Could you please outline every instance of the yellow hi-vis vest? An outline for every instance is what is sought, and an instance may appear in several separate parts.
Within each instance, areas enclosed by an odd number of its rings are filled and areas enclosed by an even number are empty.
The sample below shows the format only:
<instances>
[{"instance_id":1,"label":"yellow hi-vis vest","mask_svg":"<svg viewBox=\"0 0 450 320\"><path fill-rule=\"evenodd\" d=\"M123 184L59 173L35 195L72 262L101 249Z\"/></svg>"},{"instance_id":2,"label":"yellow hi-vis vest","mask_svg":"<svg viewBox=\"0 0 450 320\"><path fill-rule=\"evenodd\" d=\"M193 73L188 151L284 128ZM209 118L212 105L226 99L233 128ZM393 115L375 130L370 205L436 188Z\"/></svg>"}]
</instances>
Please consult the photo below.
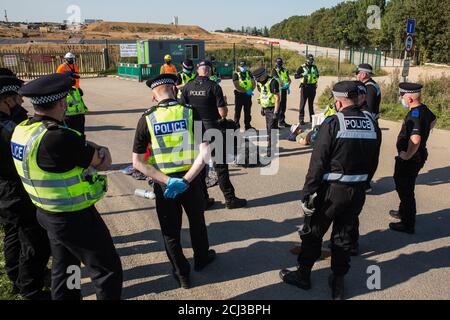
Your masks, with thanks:
<instances>
[{"instance_id":1,"label":"yellow hi-vis vest","mask_svg":"<svg viewBox=\"0 0 450 320\"><path fill-rule=\"evenodd\" d=\"M11 143L12 152L15 166L25 188L34 204L39 208L53 213L74 212L89 208L103 198L107 190L107 180L106 176L98 175L93 168L85 169L78 166L69 172L61 173L46 172L39 167L37 160L38 152L42 139L47 132L53 128L61 128L73 131L81 136L80 132L60 126L50 127L42 122L31 124L26 120L15 128Z\"/></svg>"},{"instance_id":2,"label":"yellow hi-vis vest","mask_svg":"<svg viewBox=\"0 0 450 320\"><path fill-rule=\"evenodd\" d=\"M236 72L237 75L239 79L239 84L244 90L248 91L253 89L253 85L252 80L250 76L250 72L248 71L247 71L244 73L240 72Z\"/></svg>"},{"instance_id":3,"label":"yellow hi-vis vest","mask_svg":"<svg viewBox=\"0 0 450 320\"><path fill-rule=\"evenodd\" d=\"M303 66L304 71L303 78L302 76L301 83L304 84L313 85L317 85L319 78L319 71L316 66L311 66L310 70L306 65Z\"/></svg>"},{"instance_id":4,"label":"yellow hi-vis vest","mask_svg":"<svg viewBox=\"0 0 450 320\"><path fill-rule=\"evenodd\" d=\"M71 88L73 89L69 91L67 98L67 107L66 116L74 116L79 115L86 114L88 110L84 102L80 92L78 88Z\"/></svg>"},{"instance_id":5,"label":"yellow hi-vis vest","mask_svg":"<svg viewBox=\"0 0 450 320\"><path fill-rule=\"evenodd\" d=\"M280 84L280 87L282 87L285 85L289 85L289 73L287 69L285 69L281 70L277 68L274 70L276 70L278 77L277 81L278 80Z\"/></svg>"},{"instance_id":6,"label":"yellow hi-vis vest","mask_svg":"<svg viewBox=\"0 0 450 320\"><path fill-rule=\"evenodd\" d=\"M186 74L185 72L181 72L180 75L182 81L181 85L184 86L190 82L196 79L197 75L195 72L190 73L192 74ZM182 93L182 91L180 90L178 90L177 97L179 99L181 99Z\"/></svg>"},{"instance_id":7,"label":"yellow hi-vis vest","mask_svg":"<svg viewBox=\"0 0 450 320\"><path fill-rule=\"evenodd\" d=\"M276 79L270 78L269 79L265 85L260 84L258 81L258 85L260 93L260 97L258 100L262 108L271 108L275 107L275 96L276 95L271 92L271 83Z\"/></svg>"},{"instance_id":8,"label":"yellow hi-vis vest","mask_svg":"<svg viewBox=\"0 0 450 320\"><path fill-rule=\"evenodd\" d=\"M182 85L185 85L190 82L197 78L195 77L197 76L195 72L190 73L192 74L187 74L184 72L183 72L179 75L181 75L182 83Z\"/></svg>"},{"instance_id":9,"label":"yellow hi-vis vest","mask_svg":"<svg viewBox=\"0 0 450 320\"><path fill-rule=\"evenodd\" d=\"M167 104L161 104L146 113L146 119L151 138L151 154L148 163L167 175L189 171L198 155L198 151L195 144L193 110L176 102L171 102Z\"/></svg>"}]
</instances>

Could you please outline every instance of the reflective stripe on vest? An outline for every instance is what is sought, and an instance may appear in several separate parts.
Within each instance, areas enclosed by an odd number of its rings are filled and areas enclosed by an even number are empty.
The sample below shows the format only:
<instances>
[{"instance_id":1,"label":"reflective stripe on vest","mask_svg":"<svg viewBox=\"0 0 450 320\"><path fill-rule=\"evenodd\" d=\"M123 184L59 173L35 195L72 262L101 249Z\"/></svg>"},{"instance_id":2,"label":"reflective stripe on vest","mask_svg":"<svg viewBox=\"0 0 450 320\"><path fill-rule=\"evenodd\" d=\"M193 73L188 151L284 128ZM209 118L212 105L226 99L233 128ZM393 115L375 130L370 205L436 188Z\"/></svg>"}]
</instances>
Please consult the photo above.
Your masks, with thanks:
<instances>
[{"instance_id":1,"label":"reflective stripe on vest","mask_svg":"<svg viewBox=\"0 0 450 320\"><path fill-rule=\"evenodd\" d=\"M280 86L283 87L285 85L289 84L289 75L287 70L285 69L281 70L277 68L276 67L276 71L278 75L279 83L280 81Z\"/></svg>"},{"instance_id":2,"label":"reflective stripe on vest","mask_svg":"<svg viewBox=\"0 0 450 320\"><path fill-rule=\"evenodd\" d=\"M347 175L335 173L328 173L330 174L325 174L323 178L324 181L332 182L353 183L358 183L367 182L369 178L368 174L364 175Z\"/></svg>"},{"instance_id":3,"label":"reflective stripe on vest","mask_svg":"<svg viewBox=\"0 0 450 320\"><path fill-rule=\"evenodd\" d=\"M192 75L187 74L183 72L182 74L181 72L182 85L185 85L190 82L196 78L196 73L194 72L190 74Z\"/></svg>"},{"instance_id":4,"label":"reflective stripe on vest","mask_svg":"<svg viewBox=\"0 0 450 320\"><path fill-rule=\"evenodd\" d=\"M368 82L364 85L369 86L369 85L373 87L374 87L377 93L377 97L381 95L381 89L379 85L373 82L369 82L371 81Z\"/></svg>"},{"instance_id":5,"label":"reflective stripe on vest","mask_svg":"<svg viewBox=\"0 0 450 320\"><path fill-rule=\"evenodd\" d=\"M346 117L340 112L336 114L339 120L340 124L340 130L337 135L337 139L354 139L377 140L377 135L374 124L372 116L368 113L364 111L364 117Z\"/></svg>"},{"instance_id":6,"label":"reflective stripe on vest","mask_svg":"<svg viewBox=\"0 0 450 320\"><path fill-rule=\"evenodd\" d=\"M276 95L271 92L271 84L274 79L270 78L265 85L262 85L262 84L258 82L258 86L260 91L260 100L259 98L260 103L263 108L271 108L275 107L275 96Z\"/></svg>"},{"instance_id":7,"label":"reflective stripe on vest","mask_svg":"<svg viewBox=\"0 0 450 320\"><path fill-rule=\"evenodd\" d=\"M88 110L83 100L80 92L78 88L72 88L67 97L67 107L66 116L73 116L85 114Z\"/></svg>"},{"instance_id":8,"label":"reflective stripe on vest","mask_svg":"<svg viewBox=\"0 0 450 320\"><path fill-rule=\"evenodd\" d=\"M304 73L302 78L301 81L302 84L316 85L318 82L319 76L319 72L317 68L318 67L312 66L310 70L308 69L306 65L303 66L304 70ZM306 79L306 84L305 81L305 77Z\"/></svg>"},{"instance_id":9,"label":"reflective stripe on vest","mask_svg":"<svg viewBox=\"0 0 450 320\"><path fill-rule=\"evenodd\" d=\"M41 122L29 125L27 120L17 126L12 138L11 144L15 167L30 198L35 205L44 210L55 213L70 212L76 212L90 207L100 200L105 195L107 187L107 178L96 173L94 169L86 169L77 167L68 172L62 173L53 173L42 170L38 165L37 160L39 147L42 140L48 130L45 125ZM72 131L80 135L82 135L74 130L61 127L61 128Z\"/></svg>"},{"instance_id":10,"label":"reflective stripe on vest","mask_svg":"<svg viewBox=\"0 0 450 320\"><path fill-rule=\"evenodd\" d=\"M242 72L236 72L236 75L237 73L239 79L239 83L240 87L247 91L254 89L253 88L253 86L252 79L251 79L249 71L247 71L243 74L245 74L245 80Z\"/></svg>"},{"instance_id":11,"label":"reflective stripe on vest","mask_svg":"<svg viewBox=\"0 0 450 320\"><path fill-rule=\"evenodd\" d=\"M193 110L181 105L176 102L172 102L167 105L159 105L156 110L149 114L146 118L151 138L151 156L148 161L152 165L166 175L188 171L192 166L198 154L195 144L194 137L194 131Z\"/></svg>"}]
</instances>

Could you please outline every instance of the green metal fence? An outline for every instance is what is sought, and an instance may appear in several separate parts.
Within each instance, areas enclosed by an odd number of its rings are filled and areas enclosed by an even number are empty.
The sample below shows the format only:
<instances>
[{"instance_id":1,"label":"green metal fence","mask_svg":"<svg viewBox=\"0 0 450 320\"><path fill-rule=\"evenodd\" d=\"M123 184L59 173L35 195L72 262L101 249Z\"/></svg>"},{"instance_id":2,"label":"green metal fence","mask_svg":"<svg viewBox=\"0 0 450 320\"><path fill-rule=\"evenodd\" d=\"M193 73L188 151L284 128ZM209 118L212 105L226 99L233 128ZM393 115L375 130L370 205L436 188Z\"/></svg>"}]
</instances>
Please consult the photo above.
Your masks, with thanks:
<instances>
[{"instance_id":1,"label":"green metal fence","mask_svg":"<svg viewBox=\"0 0 450 320\"><path fill-rule=\"evenodd\" d=\"M381 65L383 54L383 52L379 50L359 49L350 48L348 54L348 59L350 63L357 65L365 63L371 64L374 69L375 70L379 70L381 69Z\"/></svg>"},{"instance_id":2,"label":"green metal fence","mask_svg":"<svg viewBox=\"0 0 450 320\"><path fill-rule=\"evenodd\" d=\"M140 82L147 80L160 74L160 69L162 64L145 64L123 63L119 63L118 68L118 75L122 77L131 78L137 79ZM222 78L231 78L233 73L233 66L231 63L223 62L218 62L217 69ZM182 71L182 65L177 65L176 67L178 72Z\"/></svg>"}]
</instances>

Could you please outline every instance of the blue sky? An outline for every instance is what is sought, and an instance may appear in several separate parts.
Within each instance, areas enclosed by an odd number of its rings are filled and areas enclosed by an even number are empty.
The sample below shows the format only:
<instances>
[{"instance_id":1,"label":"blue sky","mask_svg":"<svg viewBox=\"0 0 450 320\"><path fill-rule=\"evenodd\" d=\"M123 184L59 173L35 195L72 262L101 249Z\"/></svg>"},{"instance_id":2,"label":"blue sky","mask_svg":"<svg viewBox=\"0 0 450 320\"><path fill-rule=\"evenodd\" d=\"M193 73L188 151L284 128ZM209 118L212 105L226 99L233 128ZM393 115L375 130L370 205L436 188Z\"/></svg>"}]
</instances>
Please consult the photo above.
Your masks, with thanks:
<instances>
[{"instance_id":1,"label":"blue sky","mask_svg":"<svg viewBox=\"0 0 450 320\"><path fill-rule=\"evenodd\" d=\"M209 0L181 0L177 1L159 0L132 0L124 1L102 0L2 0L0 4L0 20L4 20L4 10L8 10L8 17L10 21L44 21L61 22L69 16L66 12L67 7L71 5L78 5L81 10L81 19L92 18L102 19L106 21L123 21L142 22L171 23L173 15L179 16L179 24L192 24L199 25L209 30L222 29L226 27L239 28L243 25L248 26L270 26L293 15L300 15L309 14L322 7L330 7L342 1L334 0L224 0L217 1Z\"/></svg>"}]
</instances>

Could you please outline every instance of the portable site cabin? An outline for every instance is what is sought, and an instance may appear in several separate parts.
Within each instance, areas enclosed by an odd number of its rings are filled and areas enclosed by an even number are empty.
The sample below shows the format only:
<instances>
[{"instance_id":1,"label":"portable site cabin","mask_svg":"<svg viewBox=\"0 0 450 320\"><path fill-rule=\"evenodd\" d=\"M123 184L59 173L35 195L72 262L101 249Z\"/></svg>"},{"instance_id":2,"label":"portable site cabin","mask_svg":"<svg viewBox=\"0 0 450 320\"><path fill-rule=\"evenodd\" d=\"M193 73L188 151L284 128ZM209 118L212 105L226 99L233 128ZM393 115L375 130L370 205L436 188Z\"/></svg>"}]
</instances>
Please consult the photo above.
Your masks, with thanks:
<instances>
[{"instance_id":1,"label":"portable site cabin","mask_svg":"<svg viewBox=\"0 0 450 320\"><path fill-rule=\"evenodd\" d=\"M185 39L175 39L171 40L137 40L137 52L138 64L128 63L120 63L118 69L119 76L137 78L141 81L159 75L161 65L164 63L164 58L167 54L171 55L173 63L180 72L182 69L181 63L186 59L191 59L196 64L205 59L206 54L205 49L205 41L201 40ZM218 62L217 68L220 75L224 77L231 77L233 72L233 64L226 62Z\"/></svg>"},{"instance_id":2,"label":"portable site cabin","mask_svg":"<svg viewBox=\"0 0 450 320\"><path fill-rule=\"evenodd\" d=\"M155 40L139 41L137 42L138 54L138 64L164 64L164 55L171 54L174 64L178 66L186 59L190 59L194 61L194 63L198 63L205 58L205 41L189 39L181 39L177 40Z\"/></svg>"}]
</instances>

